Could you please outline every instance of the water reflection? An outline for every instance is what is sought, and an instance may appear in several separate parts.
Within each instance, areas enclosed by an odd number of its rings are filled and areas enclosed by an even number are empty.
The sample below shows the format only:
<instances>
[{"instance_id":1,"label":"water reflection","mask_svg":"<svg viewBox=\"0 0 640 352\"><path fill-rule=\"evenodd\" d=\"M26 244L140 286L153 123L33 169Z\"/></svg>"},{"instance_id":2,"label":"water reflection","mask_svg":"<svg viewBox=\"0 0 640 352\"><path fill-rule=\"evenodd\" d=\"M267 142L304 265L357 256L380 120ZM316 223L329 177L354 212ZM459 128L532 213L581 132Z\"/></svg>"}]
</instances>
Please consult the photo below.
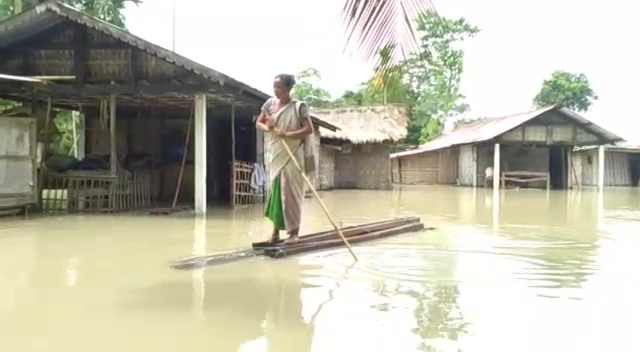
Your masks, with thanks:
<instances>
[{"instance_id":1,"label":"water reflection","mask_svg":"<svg viewBox=\"0 0 640 352\"><path fill-rule=\"evenodd\" d=\"M535 193L526 194L513 192L506 197L503 211L505 219L509 219L501 228L501 233L512 241L495 247L503 252L519 256L528 263L515 274L527 282L529 286L545 289L578 289L595 270L594 262L598 249L598 233L602 216L602 194L594 192L587 194L580 192L577 198L574 192L549 192L549 196L542 199L546 203L537 205ZM539 294L549 297L559 297L560 291L541 291ZM543 212L540 214L531 214L532 208ZM577 298L575 291L570 296ZM573 209L580 209L576 213Z\"/></svg>"},{"instance_id":2,"label":"water reflection","mask_svg":"<svg viewBox=\"0 0 640 352\"><path fill-rule=\"evenodd\" d=\"M406 187L389 192L341 191L321 193L337 222L350 224L397 216L415 215L438 230L414 233L353 247L361 260L345 273L345 268L352 263L347 250L339 249L282 260L255 259L191 272L171 271L167 261L186 256L245 247L269 233L269 222L262 217L262 209L212 210L206 219L127 216L70 216L5 223L0 228L0 339L4 351L100 351L128 350L253 351L356 351L365 350L498 352L559 351L602 351L636 345L632 325L603 323L618 320L620 311L631 319L640 315L636 301L640 291L632 273L638 262L640 221L621 220L622 216L639 218L640 191L625 189L562 191L504 190L497 203L491 190L454 187ZM331 226L314 199L307 199L304 205L304 232L318 231Z\"/></svg>"},{"instance_id":3,"label":"water reflection","mask_svg":"<svg viewBox=\"0 0 640 352\"><path fill-rule=\"evenodd\" d=\"M202 317L204 305L205 290L204 277L205 268L199 268L192 271L193 301L193 307L194 313L198 322L202 322ZM207 241L206 232L206 218L200 217L195 218L194 228L193 255L201 256L206 254L206 245Z\"/></svg>"},{"instance_id":4,"label":"water reflection","mask_svg":"<svg viewBox=\"0 0 640 352\"><path fill-rule=\"evenodd\" d=\"M460 291L454 277L456 269L456 259L459 254L451 250L450 240L449 236L444 236L442 241L434 242L428 261L423 260L420 266L414 269L422 271L422 281L416 285L409 285L400 283L395 286L394 294L406 295L414 299L416 303L413 313L416 325L411 331L419 337L419 342L415 350L433 352L447 350L447 346L454 345L459 341L460 337L468 333L468 325L458 304L458 299L460 295ZM425 280L428 276L431 280ZM463 351L459 347L457 351Z\"/></svg>"}]
</instances>

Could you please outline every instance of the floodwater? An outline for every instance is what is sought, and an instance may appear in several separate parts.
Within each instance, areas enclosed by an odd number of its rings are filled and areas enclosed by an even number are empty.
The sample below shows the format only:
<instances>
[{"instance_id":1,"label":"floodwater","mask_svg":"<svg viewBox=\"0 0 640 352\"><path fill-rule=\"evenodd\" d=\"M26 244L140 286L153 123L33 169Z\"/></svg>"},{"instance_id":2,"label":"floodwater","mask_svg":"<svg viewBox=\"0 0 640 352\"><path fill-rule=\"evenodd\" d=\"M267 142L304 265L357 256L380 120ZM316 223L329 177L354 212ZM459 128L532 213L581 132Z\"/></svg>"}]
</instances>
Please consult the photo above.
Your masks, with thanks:
<instances>
[{"instance_id":1,"label":"floodwater","mask_svg":"<svg viewBox=\"0 0 640 352\"><path fill-rule=\"evenodd\" d=\"M600 196L594 190L571 191L509 190L494 198L490 190L447 187L412 187L387 192L339 191L321 193L334 217L345 225L398 216L417 215L436 230L404 235L377 242L353 247L361 261L353 264L345 248L281 260L253 259L191 271L175 271L168 266L170 259L242 247L268 236L269 225L260 215L261 209L213 210L205 221L186 216L71 216L0 220L0 350L9 352L34 351L76 352L121 351L188 352L419 351L511 352L570 351L638 351L633 322L640 316L638 269L640 265L640 189L608 189ZM304 229L309 232L330 228L319 206L311 199L306 199Z\"/></svg>"}]
</instances>

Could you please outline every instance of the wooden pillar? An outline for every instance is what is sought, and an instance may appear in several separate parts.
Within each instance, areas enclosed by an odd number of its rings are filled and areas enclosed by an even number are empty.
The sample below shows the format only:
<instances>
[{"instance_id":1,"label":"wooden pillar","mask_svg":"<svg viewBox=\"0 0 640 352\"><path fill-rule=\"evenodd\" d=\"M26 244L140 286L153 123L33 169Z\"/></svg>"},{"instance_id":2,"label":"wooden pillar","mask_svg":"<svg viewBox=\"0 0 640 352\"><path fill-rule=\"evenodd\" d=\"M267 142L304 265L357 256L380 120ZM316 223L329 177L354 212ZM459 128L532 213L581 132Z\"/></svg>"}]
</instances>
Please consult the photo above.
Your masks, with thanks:
<instances>
[{"instance_id":1,"label":"wooden pillar","mask_svg":"<svg viewBox=\"0 0 640 352\"><path fill-rule=\"evenodd\" d=\"M493 177L493 190L495 191L499 190L500 186L500 177L501 173L500 166L500 145L501 144L497 143L494 146L494 151L493 172L494 172Z\"/></svg>"},{"instance_id":2,"label":"wooden pillar","mask_svg":"<svg viewBox=\"0 0 640 352\"><path fill-rule=\"evenodd\" d=\"M598 148L598 188L601 192L604 188L605 168L605 146L601 144Z\"/></svg>"},{"instance_id":3,"label":"wooden pillar","mask_svg":"<svg viewBox=\"0 0 640 352\"><path fill-rule=\"evenodd\" d=\"M478 178L478 147L476 146L472 146L472 184L473 188L477 188ZM461 148L460 151L462 150Z\"/></svg>"},{"instance_id":4,"label":"wooden pillar","mask_svg":"<svg viewBox=\"0 0 640 352\"><path fill-rule=\"evenodd\" d=\"M207 152L206 148L207 144L206 124L207 116L207 98L205 94L198 94L195 97L194 135L195 145L195 158L194 162L195 168L195 193L194 198L195 202L194 206L196 215L206 215L207 198L206 180L207 172Z\"/></svg>"},{"instance_id":5,"label":"wooden pillar","mask_svg":"<svg viewBox=\"0 0 640 352\"><path fill-rule=\"evenodd\" d=\"M115 95L111 95L109 101L109 108L110 118L109 122L110 130L110 173L113 177L117 175L117 157L116 124L116 99Z\"/></svg>"},{"instance_id":6,"label":"wooden pillar","mask_svg":"<svg viewBox=\"0 0 640 352\"><path fill-rule=\"evenodd\" d=\"M236 175L235 165L236 157L236 147L235 124L235 105L231 105L231 163L230 167L231 173L231 180L230 199L230 203L231 207L235 207L235 197Z\"/></svg>"}]
</instances>

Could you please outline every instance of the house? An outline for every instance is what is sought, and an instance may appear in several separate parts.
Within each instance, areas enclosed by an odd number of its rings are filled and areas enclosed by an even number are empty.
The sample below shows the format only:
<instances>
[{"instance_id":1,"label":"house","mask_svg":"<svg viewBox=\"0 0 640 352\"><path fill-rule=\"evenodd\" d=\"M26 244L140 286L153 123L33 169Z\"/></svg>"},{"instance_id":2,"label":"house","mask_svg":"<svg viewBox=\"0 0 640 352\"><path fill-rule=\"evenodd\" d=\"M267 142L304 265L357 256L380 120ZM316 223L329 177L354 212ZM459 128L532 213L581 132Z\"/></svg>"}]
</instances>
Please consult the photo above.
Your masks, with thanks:
<instances>
[{"instance_id":1,"label":"house","mask_svg":"<svg viewBox=\"0 0 640 352\"><path fill-rule=\"evenodd\" d=\"M406 138L409 119L409 113L405 107L392 105L385 106L370 106L312 110L312 115L336 126L340 129L333 131L321 127L320 131L318 189L368 189L379 190L392 188L389 159L391 145Z\"/></svg>"},{"instance_id":2,"label":"house","mask_svg":"<svg viewBox=\"0 0 640 352\"><path fill-rule=\"evenodd\" d=\"M571 166L571 154L575 146L602 146L606 144L622 141L623 139L570 110L560 106L550 106L519 114L485 119L460 126L453 131L415 149L396 153L391 156L394 181L400 184L457 184L467 186L487 185L492 182L495 189L509 185L521 187L571 188L574 181L572 175L575 170Z\"/></svg>"},{"instance_id":3,"label":"house","mask_svg":"<svg viewBox=\"0 0 640 352\"><path fill-rule=\"evenodd\" d=\"M251 168L264 157L260 134L256 132L254 120L269 95L222 73L138 37L123 29L100 20L59 2L47 1L17 15L0 22L0 73L13 79L0 79L0 97L30 105L32 116L23 116L36 120L39 142L49 131L57 109L81 111L84 116L87 156L92 158L91 165L84 164L81 168L62 170L42 169L35 184L42 208L65 212L76 211L120 211L175 203L194 204L196 214L205 214L208 205L214 203L230 204L257 202L257 195L249 189L249 180L241 178L251 174ZM336 128L314 118L314 124L329 130ZM34 85L34 75L47 84Z\"/></svg>"}]
</instances>

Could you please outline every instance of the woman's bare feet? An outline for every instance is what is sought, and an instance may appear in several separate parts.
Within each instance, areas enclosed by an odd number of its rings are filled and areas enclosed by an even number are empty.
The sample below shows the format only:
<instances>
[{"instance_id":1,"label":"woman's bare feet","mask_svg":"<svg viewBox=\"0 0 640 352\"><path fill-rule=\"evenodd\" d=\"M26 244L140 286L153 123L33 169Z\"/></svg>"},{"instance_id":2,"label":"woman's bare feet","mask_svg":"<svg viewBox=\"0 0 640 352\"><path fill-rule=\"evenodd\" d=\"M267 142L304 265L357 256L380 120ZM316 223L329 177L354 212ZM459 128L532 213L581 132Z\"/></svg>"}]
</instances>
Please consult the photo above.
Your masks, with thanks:
<instances>
[{"instance_id":1,"label":"woman's bare feet","mask_svg":"<svg viewBox=\"0 0 640 352\"><path fill-rule=\"evenodd\" d=\"M289 233L289 237L285 241L286 244L293 244L297 243L299 239L298 235L298 231L293 231Z\"/></svg>"},{"instance_id":2,"label":"woman's bare feet","mask_svg":"<svg viewBox=\"0 0 640 352\"><path fill-rule=\"evenodd\" d=\"M273 243L273 244L277 243L280 239L279 234L280 236L280 231L275 229L274 229L271 236L270 240L267 242Z\"/></svg>"}]
</instances>

